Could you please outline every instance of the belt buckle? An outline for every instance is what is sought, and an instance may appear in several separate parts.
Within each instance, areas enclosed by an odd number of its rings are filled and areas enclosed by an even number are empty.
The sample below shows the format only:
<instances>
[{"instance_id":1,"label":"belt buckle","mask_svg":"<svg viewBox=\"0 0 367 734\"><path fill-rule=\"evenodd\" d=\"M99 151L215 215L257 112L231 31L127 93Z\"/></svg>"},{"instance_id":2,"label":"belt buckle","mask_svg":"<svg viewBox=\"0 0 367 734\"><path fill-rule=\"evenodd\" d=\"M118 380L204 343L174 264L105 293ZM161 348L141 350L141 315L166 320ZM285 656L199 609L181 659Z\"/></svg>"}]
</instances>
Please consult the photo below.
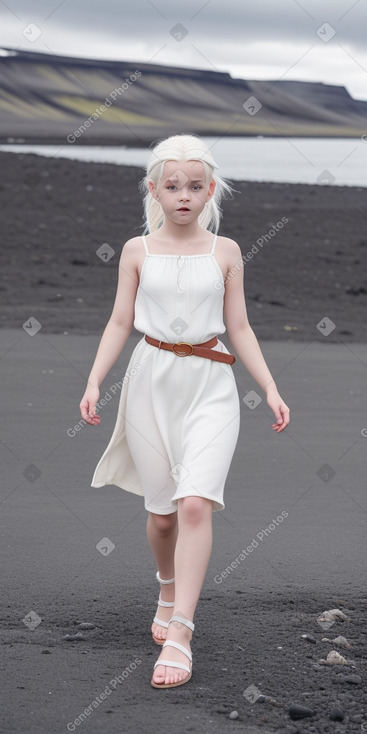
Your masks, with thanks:
<instances>
[{"instance_id":1,"label":"belt buckle","mask_svg":"<svg viewBox=\"0 0 367 734\"><path fill-rule=\"evenodd\" d=\"M193 347L194 346L189 343L185 342L179 342L172 345L172 349L176 356L182 357L189 356L193 354ZM176 347L179 347L178 351L176 351Z\"/></svg>"}]
</instances>

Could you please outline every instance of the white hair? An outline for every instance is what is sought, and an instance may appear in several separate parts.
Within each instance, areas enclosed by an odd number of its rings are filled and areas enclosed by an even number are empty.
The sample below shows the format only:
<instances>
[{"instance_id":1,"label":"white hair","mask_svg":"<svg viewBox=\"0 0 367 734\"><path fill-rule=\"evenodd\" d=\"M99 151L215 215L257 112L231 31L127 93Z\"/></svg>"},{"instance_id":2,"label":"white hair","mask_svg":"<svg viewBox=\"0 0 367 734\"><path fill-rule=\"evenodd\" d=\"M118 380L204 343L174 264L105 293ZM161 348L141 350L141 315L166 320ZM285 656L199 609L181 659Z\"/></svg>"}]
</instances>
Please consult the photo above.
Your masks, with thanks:
<instances>
[{"instance_id":1,"label":"white hair","mask_svg":"<svg viewBox=\"0 0 367 734\"><path fill-rule=\"evenodd\" d=\"M224 193L232 193L232 188L226 180L213 172L218 167L209 149L199 137L192 135L183 134L169 137L159 143L153 148L152 153L147 165L146 175L140 183L140 188L144 196L144 207L145 233L154 232L163 224L164 216L161 205L151 194L148 187L148 181L152 181L157 188L162 176L164 163L171 160L176 161L201 161L208 181L214 180L216 184L214 193L210 200L206 203L199 217L199 224L206 229L218 233L221 215L220 203Z\"/></svg>"}]
</instances>

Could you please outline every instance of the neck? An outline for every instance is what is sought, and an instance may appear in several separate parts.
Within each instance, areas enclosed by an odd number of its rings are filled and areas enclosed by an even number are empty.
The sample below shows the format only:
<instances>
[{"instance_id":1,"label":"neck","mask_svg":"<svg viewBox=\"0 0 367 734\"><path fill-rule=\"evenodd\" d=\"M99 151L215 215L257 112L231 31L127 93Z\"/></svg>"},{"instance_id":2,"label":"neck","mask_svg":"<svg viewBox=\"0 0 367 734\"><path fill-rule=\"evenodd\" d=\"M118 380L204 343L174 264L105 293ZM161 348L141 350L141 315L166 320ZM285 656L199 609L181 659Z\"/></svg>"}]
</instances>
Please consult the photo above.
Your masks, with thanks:
<instances>
[{"instance_id":1,"label":"neck","mask_svg":"<svg viewBox=\"0 0 367 734\"><path fill-rule=\"evenodd\" d=\"M167 239L185 242L200 237L205 229L199 225L197 220L194 222L183 225L178 225L166 219L158 231L160 236Z\"/></svg>"}]
</instances>

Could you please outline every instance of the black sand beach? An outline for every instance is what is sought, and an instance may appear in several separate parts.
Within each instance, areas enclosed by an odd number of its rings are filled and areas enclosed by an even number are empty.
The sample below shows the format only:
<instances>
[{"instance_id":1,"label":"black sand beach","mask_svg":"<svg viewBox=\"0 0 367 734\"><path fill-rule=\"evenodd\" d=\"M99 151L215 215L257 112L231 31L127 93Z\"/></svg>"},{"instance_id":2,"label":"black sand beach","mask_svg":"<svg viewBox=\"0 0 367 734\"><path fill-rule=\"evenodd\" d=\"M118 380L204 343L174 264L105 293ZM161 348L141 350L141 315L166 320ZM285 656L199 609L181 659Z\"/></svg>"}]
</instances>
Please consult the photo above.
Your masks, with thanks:
<instances>
[{"instance_id":1,"label":"black sand beach","mask_svg":"<svg viewBox=\"0 0 367 734\"><path fill-rule=\"evenodd\" d=\"M246 262L246 290L250 320L282 395L291 408L291 425L282 435L275 435L271 428L273 417L264 399L251 411L243 400L249 391L259 389L238 361L233 365L241 404L241 432L225 491L225 511L213 514L214 546L195 619L192 681L176 690L156 691L149 684L158 651L149 634L158 596L154 565L145 533L146 514L142 499L114 487L90 488L93 470L109 440L116 418L120 382L139 336L135 331L101 388L101 396L111 395L102 410L99 428L81 427L78 407L103 328L109 316L115 293L118 257L124 240L141 233L142 213L137 186L143 172L138 169L55 160L26 155L0 154L3 245L1 267L2 323L0 361L3 379L1 446L2 470L2 527L0 551L3 567L1 640L7 675L2 683L4 732L20 734L104 733L199 732L210 734L238 731L254 734L354 733L367 730L366 657L366 435L365 394L367 356L365 268L366 264L365 189L236 183L237 195L225 202L223 233L239 241L244 255L285 216L289 221ZM339 609L348 617L326 629L317 621L323 610ZM292 702L312 709L311 718L291 720L288 709ZM320 664L333 649L346 658L348 665ZM106 242L117 253L105 263L95 253ZM34 335L23 326L32 316L42 325ZM331 721L330 712L336 705L344 711L343 722ZM331 641L344 635L352 647L346 649ZM64 637L78 632L83 636L73 642ZM251 701L251 692L270 698ZM303 639L303 634L313 634L316 644ZM77 625L88 622L93 628L83 630ZM107 541L111 552L101 553Z\"/></svg>"},{"instance_id":2,"label":"black sand beach","mask_svg":"<svg viewBox=\"0 0 367 734\"><path fill-rule=\"evenodd\" d=\"M118 260L124 241L142 233L142 208L138 185L144 170L137 168L44 158L38 156L0 153L1 180L0 199L2 226L1 276L2 327L19 327L32 315L40 322L45 333L101 333L109 317L115 296ZM366 312L367 300L366 267L367 261L366 210L366 190L362 188L234 182L236 193L224 202L222 233L238 241L245 259L245 289L250 320L258 338L296 341L363 342L367 340ZM105 242L116 252L106 263L95 253ZM326 337L317 327L326 315L336 326Z\"/></svg>"}]
</instances>

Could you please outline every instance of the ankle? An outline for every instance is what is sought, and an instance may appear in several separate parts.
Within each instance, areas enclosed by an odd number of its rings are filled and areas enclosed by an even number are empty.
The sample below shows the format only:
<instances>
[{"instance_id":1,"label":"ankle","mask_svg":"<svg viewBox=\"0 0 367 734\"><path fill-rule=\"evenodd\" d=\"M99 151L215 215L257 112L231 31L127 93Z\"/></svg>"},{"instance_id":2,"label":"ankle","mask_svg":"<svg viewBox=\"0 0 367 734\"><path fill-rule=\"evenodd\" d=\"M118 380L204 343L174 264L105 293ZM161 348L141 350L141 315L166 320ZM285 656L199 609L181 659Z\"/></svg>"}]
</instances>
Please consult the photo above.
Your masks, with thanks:
<instances>
[{"instance_id":1,"label":"ankle","mask_svg":"<svg viewBox=\"0 0 367 734\"><path fill-rule=\"evenodd\" d=\"M190 642L192 638L192 630L185 625L177 621L173 621L169 623L168 632L172 632L175 634L177 633L188 642Z\"/></svg>"}]
</instances>

